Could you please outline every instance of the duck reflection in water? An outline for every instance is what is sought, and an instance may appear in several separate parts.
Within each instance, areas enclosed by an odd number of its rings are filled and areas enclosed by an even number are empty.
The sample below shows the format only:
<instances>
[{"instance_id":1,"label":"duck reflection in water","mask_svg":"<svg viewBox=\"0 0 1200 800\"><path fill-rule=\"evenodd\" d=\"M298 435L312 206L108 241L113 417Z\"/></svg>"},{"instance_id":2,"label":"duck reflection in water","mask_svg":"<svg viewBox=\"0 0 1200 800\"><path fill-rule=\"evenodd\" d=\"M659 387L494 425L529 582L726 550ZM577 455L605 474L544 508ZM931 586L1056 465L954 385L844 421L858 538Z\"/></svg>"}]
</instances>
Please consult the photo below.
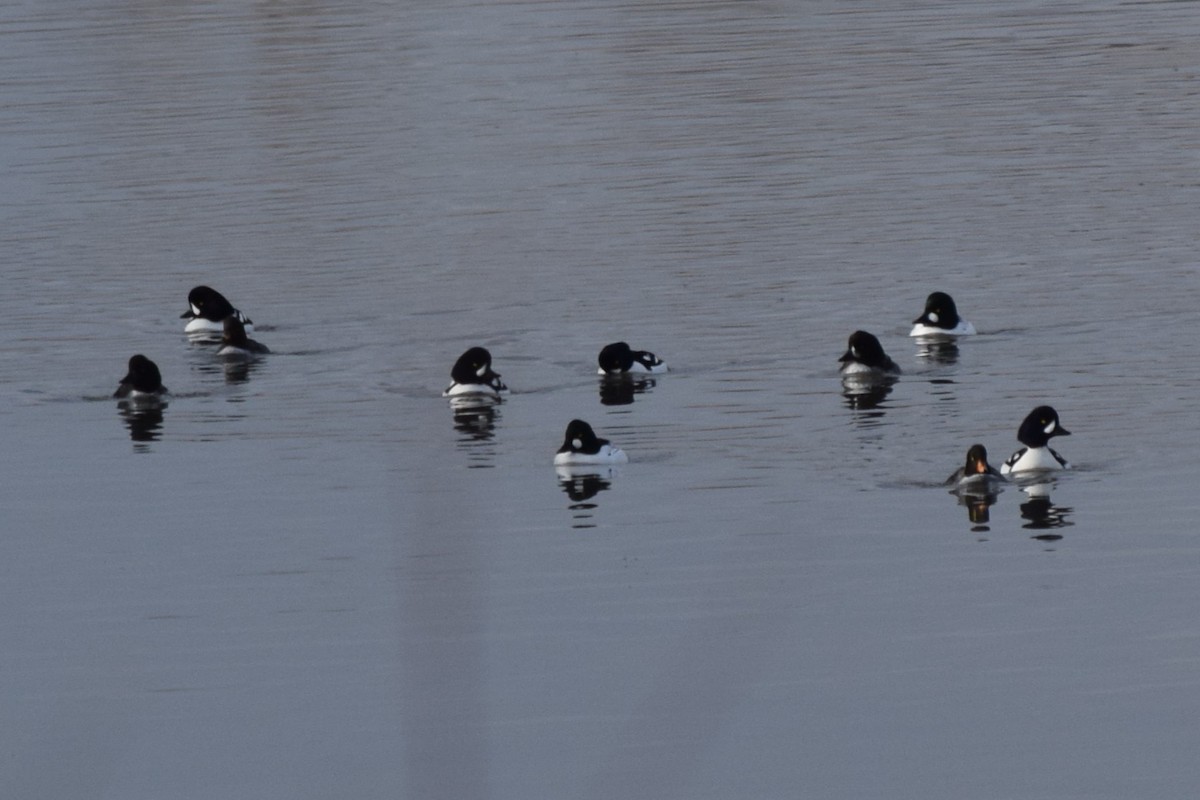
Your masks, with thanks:
<instances>
[{"instance_id":1,"label":"duck reflection in water","mask_svg":"<svg viewBox=\"0 0 1200 800\"><path fill-rule=\"evenodd\" d=\"M1039 531L1050 531L1074 525L1068 516L1073 513L1074 508L1055 505L1050 498L1051 491L1055 485L1053 481L1042 480L1041 482L1021 486L1021 491L1028 495L1028 500L1020 505L1020 514L1024 521L1022 528ZM1060 534L1045 532L1034 535L1033 538L1045 541L1057 540L1062 538Z\"/></svg>"},{"instance_id":2,"label":"duck reflection in water","mask_svg":"<svg viewBox=\"0 0 1200 800\"><path fill-rule=\"evenodd\" d=\"M164 418L163 410L169 405L164 401L147 402L143 401L120 401L118 405L118 411L129 431L131 440L138 443L144 443L156 441L161 438Z\"/></svg>"},{"instance_id":3,"label":"duck reflection in water","mask_svg":"<svg viewBox=\"0 0 1200 800\"><path fill-rule=\"evenodd\" d=\"M221 359L194 364L194 370L204 375L221 375L227 385L239 385L248 383L252 376L264 368L266 363L264 359L252 358L221 358Z\"/></svg>"},{"instance_id":4,"label":"duck reflection in water","mask_svg":"<svg viewBox=\"0 0 1200 800\"><path fill-rule=\"evenodd\" d=\"M252 373L260 368L261 362L254 359L228 359L223 362L222 367L226 383L232 385L243 384L248 382Z\"/></svg>"},{"instance_id":5,"label":"duck reflection in water","mask_svg":"<svg viewBox=\"0 0 1200 800\"><path fill-rule=\"evenodd\" d=\"M654 388L657 381L653 378L625 373L602 376L599 381L599 396L601 404L608 406L633 404L636 395L643 394Z\"/></svg>"},{"instance_id":6,"label":"duck reflection in water","mask_svg":"<svg viewBox=\"0 0 1200 800\"><path fill-rule=\"evenodd\" d=\"M493 440L496 421L500 418L499 407L504 400L492 396L476 394L451 397L449 401L453 414L454 429L460 434L464 443L485 442Z\"/></svg>"},{"instance_id":7,"label":"duck reflection in water","mask_svg":"<svg viewBox=\"0 0 1200 800\"><path fill-rule=\"evenodd\" d=\"M958 491L953 491L950 493L958 495L958 504L966 507L969 521L973 531L990 531L990 508L998 499L998 493L982 494Z\"/></svg>"},{"instance_id":8,"label":"duck reflection in water","mask_svg":"<svg viewBox=\"0 0 1200 800\"><path fill-rule=\"evenodd\" d=\"M877 415L882 416L883 411L882 402L892 393L894 379L881 379L871 380L843 378L843 395L850 410L865 411L876 409L880 409Z\"/></svg>"},{"instance_id":9,"label":"duck reflection in water","mask_svg":"<svg viewBox=\"0 0 1200 800\"><path fill-rule=\"evenodd\" d=\"M916 354L918 358L938 364L948 365L957 363L959 356L959 351L957 340L952 336L922 336L916 339L917 349Z\"/></svg>"},{"instance_id":10,"label":"duck reflection in water","mask_svg":"<svg viewBox=\"0 0 1200 800\"><path fill-rule=\"evenodd\" d=\"M598 465L589 466L557 466L555 470L559 486L572 502L567 507L572 513L572 527L578 529L594 528L593 514L598 507L598 503L589 501L600 493L611 488L613 479L616 474L615 468Z\"/></svg>"}]
</instances>

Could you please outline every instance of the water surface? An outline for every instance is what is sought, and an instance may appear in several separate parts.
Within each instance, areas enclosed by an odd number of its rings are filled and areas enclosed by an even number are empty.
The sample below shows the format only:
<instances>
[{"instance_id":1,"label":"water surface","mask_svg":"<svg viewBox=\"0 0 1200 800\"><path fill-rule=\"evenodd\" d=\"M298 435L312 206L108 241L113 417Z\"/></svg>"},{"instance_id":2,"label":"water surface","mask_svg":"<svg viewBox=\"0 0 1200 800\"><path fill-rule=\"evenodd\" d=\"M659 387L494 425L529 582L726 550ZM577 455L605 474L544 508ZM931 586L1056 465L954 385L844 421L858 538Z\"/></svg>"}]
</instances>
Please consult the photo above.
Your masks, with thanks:
<instances>
[{"instance_id":1,"label":"water surface","mask_svg":"<svg viewBox=\"0 0 1200 800\"><path fill-rule=\"evenodd\" d=\"M216 1L179 5L10 3L0 8L2 107L0 366L7 461L0 584L4 783L11 797L455 797L1186 798L1200 782L1193 722L1200 700L1195 471L1195 375L1188 346L1196 321L1197 18L1193 3L796 4L765 2L255 5ZM1019 420L1038 403L1054 404L1073 435L1055 444L1076 465L1037 496L1009 485L981 519L939 485L977 440L999 461L1015 448ZM181 335L188 289L213 284L253 317L272 356L232 370ZM631 463L593 480L561 483L549 463L570 418L583 417L630 453ZM905 373L882 398L844 397L835 361L856 327L874 331ZM456 411L440 395L455 357L470 345L486 345L513 393L496 406ZM949 291L981 334L932 354L905 336L928 292ZM109 395L135 352L155 359L174 395L159 419L122 415ZM615 394L592 373L600 346L621 338L666 357L673 372Z\"/></svg>"}]
</instances>

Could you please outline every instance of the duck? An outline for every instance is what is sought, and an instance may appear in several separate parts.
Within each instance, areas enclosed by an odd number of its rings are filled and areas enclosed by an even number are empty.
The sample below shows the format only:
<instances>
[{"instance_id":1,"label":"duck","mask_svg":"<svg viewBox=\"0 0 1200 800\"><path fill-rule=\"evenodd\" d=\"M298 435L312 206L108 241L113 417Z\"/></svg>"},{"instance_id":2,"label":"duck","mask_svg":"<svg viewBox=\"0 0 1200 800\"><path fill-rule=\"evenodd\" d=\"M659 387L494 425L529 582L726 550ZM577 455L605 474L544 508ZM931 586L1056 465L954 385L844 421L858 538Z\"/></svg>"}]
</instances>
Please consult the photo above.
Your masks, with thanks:
<instances>
[{"instance_id":1,"label":"duck","mask_svg":"<svg viewBox=\"0 0 1200 800\"><path fill-rule=\"evenodd\" d=\"M1067 469L1071 466L1066 459L1048 445L1049 440L1056 436L1070 435L1070 431L1064 428L1055 409L1047 404L1035 408L1027 415L1020 425L1017 438L1025 446L1012 454L1001 466L1001 474L1005 476L1021 472Z\"/></svg>"},{"instance_id":2,"label":"duck","mask_svg":"<svg viewBox=\"0 0 1200 800\"><path fill-rule=\"evenodd\" d=\"M492 370L492 356L486 348L475 346L465 351L454 364L451 371L452 383L441 393L445 397L453 397L465 395L487 395L498 398L502 392L507 392L508 388L500 379L500 375Z\"/></svg>"},{"instance_id":3,"label":"duck","mask_svg":"<svg viewBox=\"0 0 1200 800\"><path fill-rule=\"evenodd\" d=\"M188 308L179 318L189 320L184 329L185 333L194 334L223 334L223 321L228 317L235 317L248 332L253 332L253 323L248 317L235 307L219 292L205 285L200 285L193 288L188 295Z\"/></svg>"},{"instance_id":4,"label":"duck","mask_svg":"<svg viewBox=\"0 0 1200 800\"><path fill-rule=\"evenodd\" d=\"M269 348L265 345L248 337L245 327L236 316L230 315L223 320L223 333L220 347L216 354L223 357L244 358L269 353Z\"/></svg>"},{"instance_id":5,"label":"duck","mask_svg":"<svg viewBox=\"0 0 1200 800\"><path fill-rule=\"evenodd\" d=\"M849 336L848 349L838 360L843 363L840 369L843 377L855 377L888 378L900 375L901 369L891 358L887 356L877 338L866 331L858 330Z\"/></svg>"},{"instance_id":6,"label":"duck","mask_svg":"<svg viewBox=\"0 0 1200 800\"><path fill-rule=\"evenodd\" d=\"M634 351L625 341L620 341L605 346L600 352L598 358L599 367L598 374L603 375L617 375L631 373L662 373L667 372L668 368L664 361L653 353L646 351Z\"/></svg>"},{"instance_id":7,"label":"duck","mask_svg":"<svg viewBox=\"0 0 1200 800\"><path fill-rule=\"evenodd\" d=\"M909 337L932 336L955 336L976 334L976 329L971 323L959 316L955 302L949 294L938 291L930 294L926 301L924 311L915 321Z\"/></svg>"},{"instance_id":8,"label":"duck","mask_svg":"<svg viewBox=\"0 0 1200 800\"><path fill-rule=\"evenodd\" d=\"M989 464L985 446L977 443L973 445L968 449L964 466L959 468L947 479L946 484L951 485L959 489L975 489L986 490L993 487L995 483L1003 481L1001 473Z\"/></svg>"},{"instance_id":9,"label":"duck","mask_svg":"<svg viewBox=\"0 0 1200 800\"><path fill-rule=\"evenodd\" d=\"M160 398L168 394L168 389L163 385L160 371L157 365L147 357L141 354L135 354L129 359L127 373L120 381L118 387L113 395L114 398L131 400L150 399Z\"/></svg>"},{"instance_id":10,"label":"duck","mask_svg":"<svg viewBox=\"0 0 1200 800\"><path fill-rule=\"evenodd\" d=\"M567 425L563 443L555 455L554 462L555 466L598 465L606 465L627 463L628 457L622 450L612 445L608 440L597 437L591 426L583 420L573 419Z\"/></svg>"}]
</instances>

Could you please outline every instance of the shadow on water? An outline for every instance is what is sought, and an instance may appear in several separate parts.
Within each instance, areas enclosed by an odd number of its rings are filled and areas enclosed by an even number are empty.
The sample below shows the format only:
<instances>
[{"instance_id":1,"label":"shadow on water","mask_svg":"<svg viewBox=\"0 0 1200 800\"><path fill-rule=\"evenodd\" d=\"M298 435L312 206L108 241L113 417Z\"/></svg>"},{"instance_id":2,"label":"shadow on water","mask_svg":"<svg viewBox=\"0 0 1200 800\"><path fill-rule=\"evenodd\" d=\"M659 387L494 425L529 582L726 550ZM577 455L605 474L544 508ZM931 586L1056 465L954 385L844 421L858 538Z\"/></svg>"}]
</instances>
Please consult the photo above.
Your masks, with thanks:
<instances>
[{"instance_id":1,"label":"shadow on water","mask_svg":"<svg viewBox=\"0 0 1200 800\"><path fill-rule=\"evenodd\" d=\"M592 517L599 504L595 502L589 502L601 492L611 488L612 480L617 473L614 468L598 466L580 467L568 467L558 466L555 470L560 487L572 502L567 506L572 513L572 528L587 529L597 527Z\"/></svg>"},{"instance_id":2,"label":"shadow on water","mask_svg":"<svg viewBox=\"0 0 1200 800\"><path fill-rule=\"evenodd\" d=\"M130 437L139 452L145 452L149 449L143 445L161 439L164 417L163 412L168 404L161 401L132 401L124 400L118 403L118 411L125 425L129 431Z\"/></svg>"},{"instance_id":3,"label":"shadow on water","mask_svg":"<svg viewBox=\"0 0 1200 800\"><path fill-rule=\"evenodd\" d=\"M600 402L604 405L628 405L633 403L636 395L646 393L655 387L656 383L655 378L626 374L602 376L599 381L599 392Z\"/></svg>"}]
</instances>

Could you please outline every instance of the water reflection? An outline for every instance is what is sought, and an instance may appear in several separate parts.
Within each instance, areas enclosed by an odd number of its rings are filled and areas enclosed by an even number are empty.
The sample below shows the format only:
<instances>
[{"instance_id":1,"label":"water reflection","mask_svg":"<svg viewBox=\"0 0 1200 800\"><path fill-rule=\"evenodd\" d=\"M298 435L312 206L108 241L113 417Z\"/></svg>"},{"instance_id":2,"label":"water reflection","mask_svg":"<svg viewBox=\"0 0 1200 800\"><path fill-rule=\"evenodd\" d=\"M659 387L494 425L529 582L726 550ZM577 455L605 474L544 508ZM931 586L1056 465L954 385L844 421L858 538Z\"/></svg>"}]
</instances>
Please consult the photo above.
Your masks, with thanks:
<instances>
[{"instance_id":1,"label":"water reflection","mask_svg":"<svg viewBox=\"0 0 1200 800\"><path fill-rule=\"evenodd\" d=\"M654 388L656 384L655 379L650 377L625 373L626 374L604 375L599 382L599 392L600 402L604 405L628 405L634 403L635 395L645 393Z\"/></svg>"},{"instance_id":2,"label":"water reflection","mask_svg":"<svg viewBox=\"0 0 1200 800\"><path fill-rule=\"evenodd\" d=\"M247 359L240 359L238 360L226 360L223 364L223 370L226 383L232 385L247 383L253 371L257 369L259 362Z\"/></svg>"},{"instance_id":3,"label":"water reflection","mask_svg":"<svg viewBox=\"0 0 1200 800\"><path fill-rule=\"evenodd\" d=\"M917 346L917 357L938 364L952 364L957 363L959 356L959 350L956 337L935 335L916 337L915 341Z\"/></svg>"},{"instance_id":4,"label":"water reflection","mask_svg":"<svg viewBox=\"0 0 1200 800\"><path fill-rule=\"evenodd\" d=\"M1068 519L1074 509L1070 507L1058 506L1053 503L1050 497L1050 493L1054 486L1053 480L1020 487L1021 491L1029 495L1029 499L1020 505L1020 512L1022 519L1027 521L1021 527L1032 530L1047 531L1067 527L1075 524ZM1039 533L1032 538L1047 541L1054 541L1062 538L1060 534L1048 533Z\"/></svg>"},{"instance_id":5,"label":"water reflection","mask_svg":"<svg viewBox=\"0 0 1200 800\"><path fill-rule=\"evenodd\" d=\"M456 431L461 434L464 442L478 442L492 440L496 422L499 418L499 407L503 401L499 398L485 395L465 395L450 398L449 402L453 413L453 424Z\"/></svg>"},{"instance_id":6,"label":"water reflection","mask_svg":"<svg viewBox=\"0 0 1200 800\"><path fill-rule=\"evenodd\" d=\"M844 376L842 380L843 392L848 408L859 411L877 409L891 393L897 379L869 376ZM878 414L872 416L882 416L882 409Z\"/></svg>"},{"instance_id":7,"label":"water reflection","mask_svg":"<svg viewBox=\"0 0 1200 800\"><path fill-rule=\"evenodd\" d=\"M472 462L468 467L475 468L493 467L496 453L494 445L495 427L501 415L499 408L503 401L500 397L474 394L453 397L448 399L453 413L453 427L459 435L458 446L468 453Z\"/></svg>"},{"instance_id":8,"label":"water reflection","mask_svg":"<svg viewBox=\"0 0 1200 800\"><path fill-rule=\"evenodd\" d=\"M220 330L215 331L211 330L196 330L194 331L186 331L185 335L189 342L194 345L221 345L223 334Z\"/></svg>"},{"instance_id":9,"label":"water reflection","mask_svg":"<svg viewBox=\"0 0 1200 800\"><path fill-rule=\"evenodd\" d=\"M221 375L226 383L230 385L238 385L247 383L253 375L261 369L265 363L262 359L250 358L215 358L212 362L196 364L195 368L197 372L206 375Z\"/></svg>"},{"instance_id":10,"label":"water reflection","mask_svg":"<svg viewBox=\"0 0 1200 800\"><path fill-rule=\"evenodd\" d=\"M123 400L118 403L118 412L129 432L131 440L136 443L143 444L161 439L164 416L163 412L168 403L157 399L139 399L137 400ZM137 447L139 451L144 451L146 447Z\"/></svg>"},{"instance_id":11,"label":"water reflection","mask_svg":"<svg viewBox=\"0 0 1200 800\"><path fill-rule=\"evenodd\" d=\"M991 521L991 506L996 505L996 500L1000 499L1000 493L1004 490L999 486L1002 481L998 480L979 483L969 483L965 486L959 486L949 490L957 498L960 506L965 506L967 511L967 520L972 526L971 530L978 531L990 530L988 525Z\"/></svg>"},{"instance_id":12,"label":"water reflection","mask_svg":"<svg viewBox=\"0 0 1200 800\"><path fill-rule=\"evenodd\" d=\"M571 467L559 466L555 470L560 487L572 502L567 506L572 513L572 527L578 529L594 528L593 513L598 506L596 502L589 502L601 492L609 489L616 474L614 467L592 465Z\"/></svg>"},{"instance_id":13,"label":"water reflection","mask_svg":"<svg viewBox=\"0 0 1200 800\"><path fill-rule=\"evenodd\" d=\"M1000 492L968 492L955 489L949 493L958 498L960 506L966 506L967 514L967 520L972 526L971 530L978 531L991 530L988 525L991 521L991 506L996 505L996 500L1000 499Z\"/></svg>"},{"instance_id":14,"label":"water reflection","mask_svg":"<svg viewBox=\"0 0 1200 800\"><path fill-rule=\"evenodd\" d=\"M1028 497L1019 507L1023 528L1038 531L1032 538L1043 541L1056 541L1062 538L1061 534L1053 531L1074 525L1070 518L1074 508L1057 505L1051 500L1050 494L1055 485L1053 481L1042 478L1038 482L1019 486L1020 491ZM990 509L996 502L1003 489L1000 481L974 486L970 485L954 487L948 492L956 497L958 505L965 507L973 532L985 532L990 530Z\"/></svg>"}]
</instances>

